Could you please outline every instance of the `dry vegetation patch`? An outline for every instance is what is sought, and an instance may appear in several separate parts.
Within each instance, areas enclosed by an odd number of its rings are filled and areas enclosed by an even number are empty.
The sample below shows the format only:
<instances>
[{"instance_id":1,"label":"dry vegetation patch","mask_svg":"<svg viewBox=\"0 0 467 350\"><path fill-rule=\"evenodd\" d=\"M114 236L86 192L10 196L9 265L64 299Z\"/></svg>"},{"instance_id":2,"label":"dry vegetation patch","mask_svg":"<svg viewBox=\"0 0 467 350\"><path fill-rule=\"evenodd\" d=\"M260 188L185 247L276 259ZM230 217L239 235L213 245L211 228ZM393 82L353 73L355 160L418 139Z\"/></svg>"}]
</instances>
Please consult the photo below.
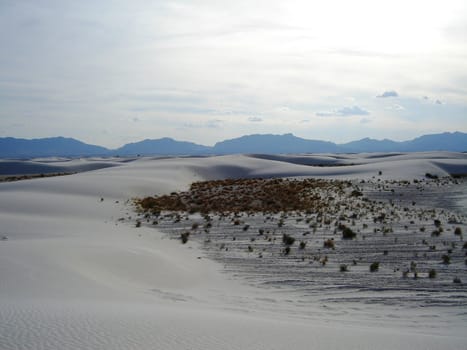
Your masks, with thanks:
<instances>
[{"instance_id":1,"label":"dry vegetation patch","mask_svg":"<svg viewBox=\"0 0 467 350\"><path fill-rule=\"evenodd\" d=\"M331 181L311 179L298 180L294 179L228 179L224 180L197 182L193 183L188 191L155 197L146 197L135 202L143 211L154 213L165 210L172 211L198 212L205 213L214 212L218 213L225 212L269 212L274 213L288 211L319 211L328 206L333 197L322 194L330 191L340 194L349 183L339 181Z\"/></svg>"}]
</instances>

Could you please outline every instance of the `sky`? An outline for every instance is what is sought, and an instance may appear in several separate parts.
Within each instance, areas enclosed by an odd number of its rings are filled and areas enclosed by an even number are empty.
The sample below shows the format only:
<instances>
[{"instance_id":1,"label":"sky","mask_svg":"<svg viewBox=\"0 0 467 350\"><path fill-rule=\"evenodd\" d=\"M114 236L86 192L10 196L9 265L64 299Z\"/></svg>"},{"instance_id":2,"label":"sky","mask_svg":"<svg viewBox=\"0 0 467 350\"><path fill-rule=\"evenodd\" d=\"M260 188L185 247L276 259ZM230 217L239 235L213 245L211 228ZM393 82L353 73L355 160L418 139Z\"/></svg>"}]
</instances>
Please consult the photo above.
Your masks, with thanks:
<instances>
[{"instance_id":1,"label":"sky","mask_svg":"<svg viewBox=\"0 0 467 350\"><path fill-rule=\"evenodd\" d=\"M222 140L249 134L264 133L278 134L291 133L303 138L326 140L341 143L366 137L380 139L407 140L425 134L449 131L467 131L467 0L424 1L330 0L323 1L301 0L278 1L222 0L121 1L117 0L0 0L0 136L31 138L58 136L73 137L89 143L115 148L129 142L166 137L209 145Z\"/></svg>"}]
</instances>

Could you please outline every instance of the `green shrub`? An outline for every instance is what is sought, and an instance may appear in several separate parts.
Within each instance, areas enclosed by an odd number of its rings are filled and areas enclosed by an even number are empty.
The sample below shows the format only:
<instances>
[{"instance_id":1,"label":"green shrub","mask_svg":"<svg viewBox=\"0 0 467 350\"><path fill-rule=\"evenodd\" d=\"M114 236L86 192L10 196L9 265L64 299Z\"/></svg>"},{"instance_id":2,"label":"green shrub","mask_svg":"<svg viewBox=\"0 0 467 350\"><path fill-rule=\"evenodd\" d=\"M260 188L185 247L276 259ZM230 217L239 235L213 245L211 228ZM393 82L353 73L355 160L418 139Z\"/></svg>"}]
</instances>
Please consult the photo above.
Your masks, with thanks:
<instances>
[{"instance_id":1,"label":"green shrub","mask_svg":"<svg viewBox=\"0 0 467 350\"><path fill-rule=\"evenodd\" d=\"M375 272L379 270L379 262L373 262L370 266L370 272Z\"/></svg>"},{"instance_id":2,"label":"green shrub","mask_svg":"<svg viewBox=\"0 0 467 350\"><path fill-rule=\"evenodd\" d=\"M340 272L347 272L348 270L348 265L344 264L341 264L340 267Z\"/></svg>"},{"instance_id":3,"label":"green shrub","mask_svg":"<svg viewBox=\"0 0 467 350\"><path fill-rule=\"evenodd\" d=\"M456 235L460 235L458 236L462 235L462 231L460 227L456 227L454 231L455 236Z\"/></svg>"},{"instance_id":4,"label":"green shrub","mask_svg":"<svg viewBox=\"0 0 467 350\"><path fill-rule=\"evenodd\" d=\"M348 227L344 227L342 233L342 238L345 239L352 239L356 237L356 233L351 229Z\"/></svg>"},{"instance_id":5,"label":"green shrub","mask_svg":"<svg viewBox=\"0 0 467 350\"><path fill-rule=\"evenodd\" d=\"M430 269L428 275L429 278L432 279L436 277L437 273L435 269Z\"/></svg>"}]
</instances>

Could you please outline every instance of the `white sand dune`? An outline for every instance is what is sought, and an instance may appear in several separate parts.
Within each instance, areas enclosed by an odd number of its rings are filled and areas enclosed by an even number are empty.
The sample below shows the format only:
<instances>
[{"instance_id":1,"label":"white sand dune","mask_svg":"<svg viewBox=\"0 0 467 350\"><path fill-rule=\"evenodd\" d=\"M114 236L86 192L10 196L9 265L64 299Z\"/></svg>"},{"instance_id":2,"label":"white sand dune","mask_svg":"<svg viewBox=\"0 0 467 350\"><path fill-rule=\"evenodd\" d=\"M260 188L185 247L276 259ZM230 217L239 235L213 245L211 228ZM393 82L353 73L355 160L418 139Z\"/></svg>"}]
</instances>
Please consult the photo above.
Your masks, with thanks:
<instances>
[{"instance_id":1,"label":"white sand dune","mask_svg":"<svg viewBox=\"0 0 467 350\"><path fill-rule=\"evenodd\" d=\"M107 164L112 166L69 176L39 179L0 184L0 236L7 236L0 243L0 349L343 349L465 349L467 342L465 324L458 324L458 318L441 322L435 318L426 318L401 310L394 310L392 319L382 319L377 309L372 309L360 318L352 313L351 308L328 311L312 303L297 306L292 296L285 299L272 290L258 290L222 273L223 267L205 258L197 245L190 241L186 246L167 238L157 230L118 222L119 218L134 215L126 201L136 196L159 194L186 189L193 181L239 177L308 176L346 178L370 178L382 171L382 178L408 179L421 178L428 172L441 176L454 172L467 174L467 155L455 153L424 153L373 156L349 155L339 159L329 155L321 155L311 160L289 157L266 159L251 156L157 159L143 158L129 161L100 159L67 161L58 159L53 165L65 169L92 169L93 164ZM324 161L342 165L328 168L305 165ZM465 314L467 310L464 304L455 313Z\"/></svg>"}]
</instances>

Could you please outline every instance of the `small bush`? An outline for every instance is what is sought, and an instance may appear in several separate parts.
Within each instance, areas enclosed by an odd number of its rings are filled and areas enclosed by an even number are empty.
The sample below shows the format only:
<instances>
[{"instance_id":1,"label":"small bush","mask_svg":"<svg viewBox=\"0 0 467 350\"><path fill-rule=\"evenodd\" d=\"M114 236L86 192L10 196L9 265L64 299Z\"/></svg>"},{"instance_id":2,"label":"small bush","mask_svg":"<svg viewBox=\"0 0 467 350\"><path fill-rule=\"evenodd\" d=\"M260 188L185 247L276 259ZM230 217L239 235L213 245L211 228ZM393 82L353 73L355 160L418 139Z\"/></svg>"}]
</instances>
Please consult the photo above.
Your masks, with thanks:
<instances>
[{"instance_id":1,"label":"small bush","mask_svg":"<svg viewBox=\"0 0 467 350\"><path fill-rule=\"evenodd\" d=\"M327 248L334 249L335 247L335 243L333 239L329 239L325 240L323 246L325 247L323 248Z\"/></svg>"},{"instance_id":2,"label":"small bush","mask_svg":"<svg viewBox=\"0 0 467 350\"><path fill-rule=\"evenodd\" d=\"M199 224L195 222L195 223L192 224L192 230L194 230L198 229L199 225Z\"/></svg>"},{"instance_id":3,"label":"small bush","mask_svg":"<svg viewBox=\"0 0 467 350\"><path fill-rule=\"evenodd\" d=\"M283 234L282 240L284 244L286 244L288 246L292 245L295 241L295 240L296 239L291 236L287 234Z\"/></svg>"},{"instance_id":4,"label":"small bush","mask_svg":"<svg viewBox=\"0 0 467 350\"><path fill-rule=\"evenodd\" d=\"M375 272L379 270L379 262L373 262L370 266L370 272Z\"/></svg>"},{"instance_id":5,"label":"small bush","mask_svg":"<svg viewBox=\"0 0 467 350\"><path fill-rule=\"evenodd\" d=\"M341 264L340 267L340 272L348 272L348 265L344 264Z\"/></svg>"},{"instance_id":6,"label":"small bush","mask_svg":"<svg viewBox=\"0 0 467 350\"><path fill-rule=\"evenodd\" d=\"M342 238L345 239L352 239L356 237L356 233L351 229L345 226L342 232Z\"/></svg>"},{"instance_id":7,"label":"small bush","mask_svg":"<svg viewBox=\"0 0 467 350\"><path fill-rule=\"evenodd\" d=\"M299 247L301 250L305 249L306 245L306 242L305 241L301 241L299 245Z\"/></svg>"},{"instance_id":8,"label":"small bush","mask_svg":"<svg viewBox=\"0 0 467 350\"><path fill-rule=\"evenodd\" d=\"M138 220L135 225L135 227L139 228L140 226L141 228L141 221Z\"/></svg>"},{"instance_id":9,"label":"small bush","mask_svg":"<svg viewBox=\"0 0 467 350\"><path fill-rule=\"evenodd\" d=\"M459 236L462 235L462 231L460 227L456 227L454 231L454 234Z\"/></svg>"},{"instance_id":10,"label":"small bush","mask_svg":"<svg viewBox=\"0 0 467 350\"><path fill-rule=\"evenodd\" d=\"M351 192L351 196L354 197L358 197L363 196L363 193L362 192L357 190L354 190Z\"/></svg>"},{"instance_id":11,"label":"small bush","mask_svg":"<svg viewBox=\"0 0 467 350\"><path fill-rule=\"evenodd\" d=\"M450 264L451 260L450 256L445 254L445 255L442 256L442 260L443 264L447 264L446 265Z\"/></svg>"},{"instance_id":12,"label":"small bush","mask_svg":"<svg viewBox=\"0 0 467 350\"><path fill-rule=\"evenodd\" d=\"M467 249L467 243L466 241L463 245L463 249Z\"/></svg>"},{"instance_id":13,"label":"small bush","mask_svg":"<svg viewBox=\"0 0 467 350\"><path fill-rule=\"evenodd\" d=\"M429 278L431 279L436 278L437 273L435 269L430 269L428 275Z\"/></svg>"},{"instance_id":14,"label":"small bush","mask_svg":"<svg viewBox=\"0 0 467 350\"><path fill-rule=\"evenodd\" d=\"M249 229L250 225L246 224L243 228L243 231L247 231Z\"/></svg>"},{"instance_id":15,"label":"small bush","mask_svg":"<svg viewBox=\"0 0 467 350\"><path fill-rule=\"evenodd\" d=\"M284 250L283 251L284 255L286 255L286 256L290 254L291 249L290 246L286 246Z\"/></svg>"},{"instance_id":16,"label":"small bush","mask_svg":"<svg viewBox=\"0 0 467 350\"><path fill-rule=\"evenodd\" d=\"M180 238L183 244L187 243L188 239L188 238L190 234L189 232L183 232L185 233L181 233Z\"/></svg>"},{"instance_id":17,"label":"small bush","mask_svg":"<svg viewBox=\"0 0 467 350\"><path fill-rule=\"evenodd\" d=\"M461 283L461 279L459 277L455 277L453 280L453 283L460 284Z\"/></svg>"}]
</instances>

